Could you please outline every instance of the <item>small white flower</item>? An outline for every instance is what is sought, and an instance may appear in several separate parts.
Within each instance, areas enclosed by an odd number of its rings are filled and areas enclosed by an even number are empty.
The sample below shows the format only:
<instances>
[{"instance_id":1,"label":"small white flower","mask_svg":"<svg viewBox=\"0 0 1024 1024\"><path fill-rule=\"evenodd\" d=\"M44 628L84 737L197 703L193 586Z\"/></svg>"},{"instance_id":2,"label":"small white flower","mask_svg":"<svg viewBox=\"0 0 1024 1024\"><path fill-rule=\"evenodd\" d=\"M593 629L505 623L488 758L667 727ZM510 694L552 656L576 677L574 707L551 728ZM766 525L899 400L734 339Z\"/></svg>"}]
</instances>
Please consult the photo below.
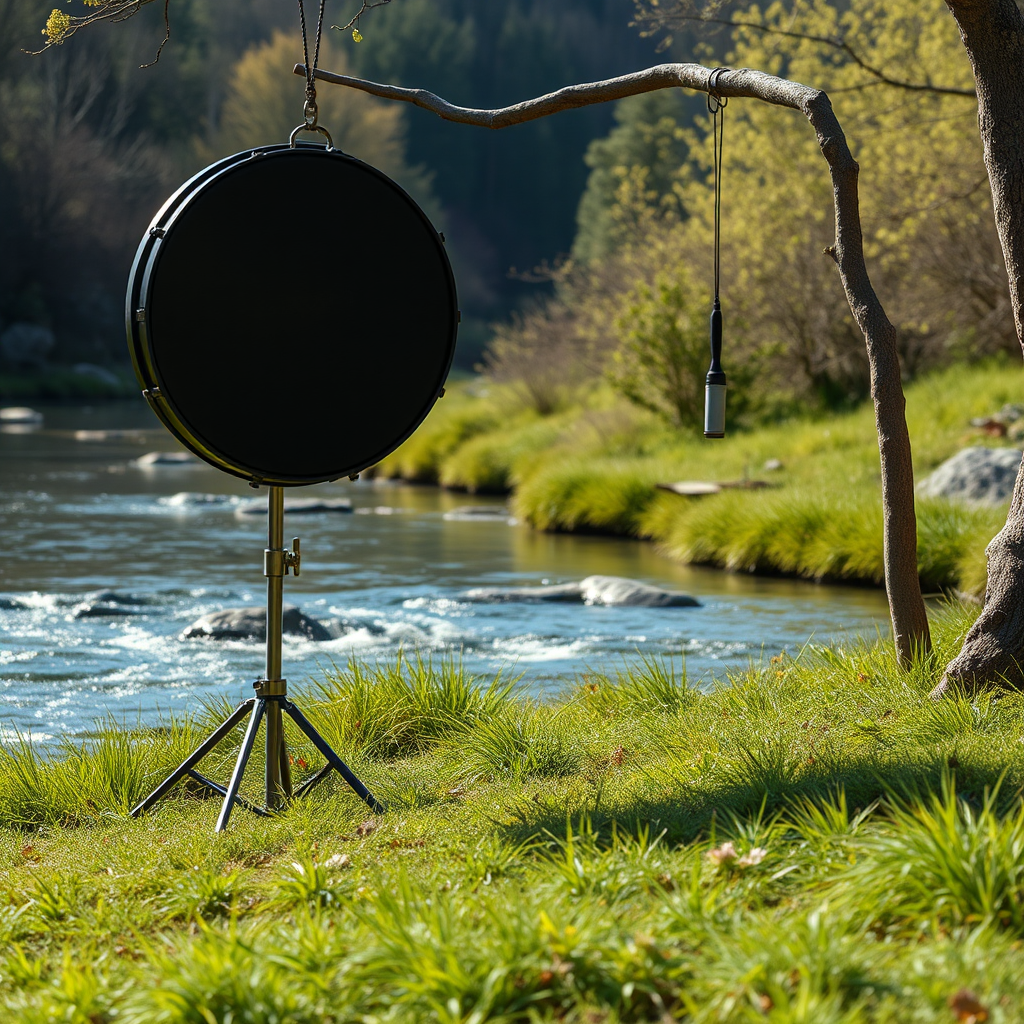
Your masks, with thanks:
<instances>
[{"instance_id":1,"label":"small white flower","mask_svg":"<svg viewBox=\"0 0 1024 1024\"><path fill-rule=\"evenodd\" d=\"M736 861L737 867L744 868L759 864L767 854L767 849L759 847L753 847L747 854Z\"/></svg>"}]
</instances>

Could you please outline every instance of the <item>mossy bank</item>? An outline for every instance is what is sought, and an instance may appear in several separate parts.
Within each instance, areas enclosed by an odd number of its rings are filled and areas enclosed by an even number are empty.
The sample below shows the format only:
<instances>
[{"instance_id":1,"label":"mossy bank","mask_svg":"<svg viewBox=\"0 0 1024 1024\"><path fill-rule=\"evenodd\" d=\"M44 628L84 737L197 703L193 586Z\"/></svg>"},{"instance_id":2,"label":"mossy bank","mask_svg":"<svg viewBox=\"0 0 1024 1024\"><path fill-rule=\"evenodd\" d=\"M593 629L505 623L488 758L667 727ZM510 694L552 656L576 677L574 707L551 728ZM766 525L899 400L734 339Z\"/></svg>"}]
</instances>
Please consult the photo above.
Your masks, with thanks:
<instances>
[{"instance_id":1,"label":"mossy bank","mask_svg":"<svg viewBox=\"0 0 1024 1024\"><path fill-rule=\"evenodd\" d=\"M136 1022L609 1021L944 1022L962 1020L1016 1021L1024 1018L1024 752L1021 696L1004 694L931 703L932 663L901 675L886 644L842 649L805 649L797 659L771 659L704 693L668 664L638 664L614 677L591 675L569 683L561 697L540 705L486 680L469 680L457 665L402 663L333 672L305 702L317 723L390 807L376 817L341 785L330 781L275 819L254 818L239 808L227 834L212 834L217 805L186 789L134 822L125 812L177 760L222 709L154 731L106 729L43 760L26 745L0 754L0 1018L12 1021ZM953 608L936 623L937 665L955 649L971 615ZM295 741L295 773L316 770L316 755Z\"/></svg>"},{"instance_id":2,"label":"mossy bank","mask_svg":"<svg viewBox=\"0 0 1024 1024\"><path fill-rule=\"evenodd\" d=\"M511 493L515 514L541 530L598 532L652 539L675 559L741 571L763 572L880 585L883 578L882 510L877 440L871 406L826 416L798 418L733 433L721 442L685 435L598 385L567 407L541 417L511 389L487 384L460 384L451 391L412 438L374 470L378 475L436 484L477 493ZM1019 367L998 363L975 368L955 367L907 386L907 413L918 480L966 445L1011 443L982 433L969 423L1021 398L1024 373ZM918 501L919 566L925 590L953 590L976 597L984 590L984 548L1005 520L1005 508L973 508L939 499ZM770 486L762 490L734 489L695 500L659 490L657 484L683 480L735 482L757 478Z\"/></svg>"}]
</instances>

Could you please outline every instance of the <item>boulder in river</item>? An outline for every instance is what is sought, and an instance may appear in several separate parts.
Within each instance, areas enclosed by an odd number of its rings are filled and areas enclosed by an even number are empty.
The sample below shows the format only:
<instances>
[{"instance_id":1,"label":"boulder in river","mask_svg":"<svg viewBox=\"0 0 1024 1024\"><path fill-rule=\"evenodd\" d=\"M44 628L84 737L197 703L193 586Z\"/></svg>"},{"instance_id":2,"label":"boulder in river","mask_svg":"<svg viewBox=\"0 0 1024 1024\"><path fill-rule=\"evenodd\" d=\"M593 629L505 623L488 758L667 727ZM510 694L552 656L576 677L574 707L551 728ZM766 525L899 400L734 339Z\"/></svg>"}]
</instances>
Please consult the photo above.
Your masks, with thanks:
<instances>
[{"instance_id":1,"label":"boulder in river","mask_svg":"<svg viewBox=\"0 0 1024 1024\"><path fill-rule=\"evenodd\" d=\"M299 499L284 498L284 510L286 514L297 515L327 513L351 513L353 510L351 501L347 499ZM243 516L266 515L268 511L267 501L254 501L239 507L236 511L236 515Z\"/></svg>"},{"instance_id":2,"label":"boulder in river","mask_svg":"<svg viewBox=\"0 0 1024 1024\"><path fill-rule=\"evenodd\" d=\"M144 609L140 605L149 604L148 600L128 594L110 590L104 590L89 595L74 610L73 615L75 619L110 617L120 617L144 614Z\"/></svg>"},{"instance_id":3,"label":"boulder in river","mask_svg":"<svg viewBox=\"0 0 1024 1024\"><path fill-rule=\"evenodd\" d=\"M221 610L203 616L182 632L182 638L206 638L218 640L249 639L263 642L266 638L266 608L255 606ZM332 632L320 622L307 616L294 606L285 606L283 613L283 632L290 635L298 635L314 641L332 640Z\"/></svg>"},{"instance_id":4,"label":"boulder in river","mask_svg":"<svg viewBox=\"0 0 1024 1024\"><path fill-rule=\"evenodd\" d=\"M0 409L0 422L6 425L42 425L44 415L36 410L26 407L11 406Z\"/></svg>"},{"instance_id":5,"label":"boulder in river","mask_svg":"<svg viewBox=\"0 0 1024 1024\"><path fill-rule=\"evenodd\" d=\"M627 578L608 576L590 576L578 583L533 587L503 588L475 588L461 594L463 600L489 602L566 602L593 605L647 607L697 607L701 604L691 595L667 590Z\"/></svg>"},{"instance_id":6,"label":"boulder in river","mask_svg":"<svg viewBox=\"0 0 1024 1024\"><path fill-rule=\"evenodd\" d=\"M459 506L443 514L443 520L451 521L510 522L509 512L506 506L495 504L496 505L472 506Z\"/></svg>"},{"instance_id":7,"label":"boulder in river","mask_svg":"<svg viewBox=\"0 0 1024 1024\"><path fill-rule=\"evenodd\" d=\"M944 462L918 484L917 491L923 497L941 497L973 505L998 505L1010 500L1022 458L1021 449L973 447L963 450Z\"/></svg>"},{"instance_id":8,"label":"boulder in river","mask_svg":"<svg viewBox=\"0 0 1024 1024\"><path fill-rule=\"evenodd\" d=\"M139 468L168 467L182 467L186 468L200 464L200 460L189 452L175 451L173 452L150 452L135 460L132 464Z\"/></svg>"}]
</instances>

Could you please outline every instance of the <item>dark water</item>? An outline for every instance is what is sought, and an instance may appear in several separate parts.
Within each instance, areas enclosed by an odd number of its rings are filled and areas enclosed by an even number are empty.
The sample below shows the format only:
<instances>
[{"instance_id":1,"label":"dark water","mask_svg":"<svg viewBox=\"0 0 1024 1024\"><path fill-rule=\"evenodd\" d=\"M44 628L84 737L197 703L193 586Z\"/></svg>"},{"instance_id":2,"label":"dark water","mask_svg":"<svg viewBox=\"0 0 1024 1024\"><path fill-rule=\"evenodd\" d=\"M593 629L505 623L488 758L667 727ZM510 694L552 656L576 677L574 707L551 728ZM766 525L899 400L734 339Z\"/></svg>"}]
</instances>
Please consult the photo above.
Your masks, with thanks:
<instances>
[{"instance_id":1,"label":"dark water","mask_svg":"<svg viewBox=\"0 0 1024 1024\"><path fill-rule=\"evenodd\" d=\"M640 653L684 658L691 678L709 678L808 641L888 629L884 597L878 592L731 575L675 565L645 544L601 538L542 535L509 521L502 502L386 483L358 482L289 490L288 496L350 497L356 513L289 517L285 536L302 536L303 575L286 579L286 601L347 632L322 644L286 636L284 657L287 678L298 684L332 663L388 657L401 647L437 658L454 651L473 671L518 673L538 692L586 669L613 669ZM239 506L266 495L206 466L139 468L131 464L143 453L177 447L141 404L125 403L88 408L44 407L44 427L28 433L0 432L0 736L30 729L37 739L86 728L100 715L155 722L162 710L184 708L204 694L245 697L264 666L258 643L180 639L181 631L205 611L264 602L265 516L239 516ZM591 574L626 576L694 593L703 608L638 609L549 604L473 604L458 599L465 587L575 581ZM127 616L76 617L91 594L114 590ZM497 515L484 521L462 519L457 508L491 504ZM75 431L100 429L138 432L104 440L76 439Z\"/></svg>"}]
</instances>

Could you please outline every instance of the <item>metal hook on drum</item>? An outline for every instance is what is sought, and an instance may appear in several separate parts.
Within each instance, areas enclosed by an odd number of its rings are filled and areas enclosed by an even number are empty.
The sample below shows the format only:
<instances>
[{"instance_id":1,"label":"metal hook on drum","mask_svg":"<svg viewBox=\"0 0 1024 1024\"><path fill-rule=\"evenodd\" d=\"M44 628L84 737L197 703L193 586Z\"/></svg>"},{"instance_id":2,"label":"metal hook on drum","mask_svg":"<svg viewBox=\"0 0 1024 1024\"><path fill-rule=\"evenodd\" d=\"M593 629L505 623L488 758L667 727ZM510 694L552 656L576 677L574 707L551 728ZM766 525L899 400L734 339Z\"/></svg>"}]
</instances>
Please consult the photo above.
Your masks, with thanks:
<instances>
[{"instance_id":1,"label":"metal hook on drum","mask_svg":"<svg viewBox=\"0 0 1024 1024\"><path fill-rule=\"evenodd\" d=\"M295 148L298 134L303 131L307 131L321 134L327 139L327 150L334 150L334 146L332 137L327 129L317 124L310 124L303 122L294 129L290 134L289 143L290 148Z\"/></svg>"}]
</instances>

